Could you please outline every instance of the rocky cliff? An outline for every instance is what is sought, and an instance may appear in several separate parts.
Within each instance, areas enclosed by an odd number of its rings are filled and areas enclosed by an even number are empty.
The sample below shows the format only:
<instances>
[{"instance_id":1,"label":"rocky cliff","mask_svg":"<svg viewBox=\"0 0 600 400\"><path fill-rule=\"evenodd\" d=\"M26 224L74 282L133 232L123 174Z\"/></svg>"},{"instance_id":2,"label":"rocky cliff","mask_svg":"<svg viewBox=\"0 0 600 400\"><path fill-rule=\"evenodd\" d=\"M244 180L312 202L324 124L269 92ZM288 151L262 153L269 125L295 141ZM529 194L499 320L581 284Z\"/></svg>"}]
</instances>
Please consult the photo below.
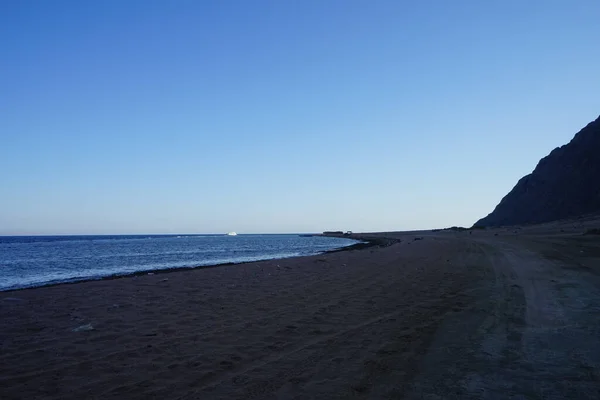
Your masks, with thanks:
<instances>
[{"instance_id":1,"label":"rocky cliff","mask_svg":"<svg viewBox=\"0 0 600 400\"><path fill-rule=\"evenodd\" d=\"M520 179L516 185L501 201L492 213L476 222L475 226L497 226L541 223L600 211L600 117L577 133L569 143L552 151L549 155L541 159L532 173Z\"/></svg>"}]
</instances>

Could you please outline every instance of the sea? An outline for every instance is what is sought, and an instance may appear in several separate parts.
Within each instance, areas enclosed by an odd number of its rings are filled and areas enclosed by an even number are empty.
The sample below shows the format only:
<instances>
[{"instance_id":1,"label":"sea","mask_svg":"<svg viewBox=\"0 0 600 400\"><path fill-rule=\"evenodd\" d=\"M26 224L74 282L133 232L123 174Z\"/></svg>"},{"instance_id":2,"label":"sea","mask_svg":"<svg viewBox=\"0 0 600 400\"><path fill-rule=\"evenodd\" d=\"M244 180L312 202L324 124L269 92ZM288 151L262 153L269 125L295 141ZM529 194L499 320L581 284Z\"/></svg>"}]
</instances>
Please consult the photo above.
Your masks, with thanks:
<instances>
[{"instance_id":1,"label":"sea","mask_svg":"<svg viewBox=\"0 0 600 400\"><path fill-rule=\"evenodd\" d=\"M0 291L116 276L142 272L230 263L234 263L319 254L326 251L344 247L357 243L352 239L290 234L250 235L233 236L221 235L126 235L104 236L0 236Z\"/></svg>"}]
</instances>

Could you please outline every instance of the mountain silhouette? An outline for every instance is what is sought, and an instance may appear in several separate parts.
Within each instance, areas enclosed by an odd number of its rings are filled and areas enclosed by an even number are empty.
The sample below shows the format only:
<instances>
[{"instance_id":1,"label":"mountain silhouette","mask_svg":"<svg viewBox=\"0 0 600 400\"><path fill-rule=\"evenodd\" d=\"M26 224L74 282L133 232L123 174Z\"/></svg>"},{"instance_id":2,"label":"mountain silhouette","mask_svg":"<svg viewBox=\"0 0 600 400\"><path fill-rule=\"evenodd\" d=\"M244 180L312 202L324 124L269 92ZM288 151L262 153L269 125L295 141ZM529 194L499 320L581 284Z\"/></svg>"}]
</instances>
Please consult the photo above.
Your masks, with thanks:
<instances>
[{"instance_id":1,"label":"mountain silhouette","mask_svg":"<svg viewBox=\"0 0 600 400\"><path fill-rule=\"evenodd\" d=\"M600 212L600 116L577 133L569 143L555 149L547 156L541 159L532 173L521 178L513 189L507 194L490 214L476 222L475 226L491 227L513 225L541 223L593 213Z\"/></svg>"}]
</instances>

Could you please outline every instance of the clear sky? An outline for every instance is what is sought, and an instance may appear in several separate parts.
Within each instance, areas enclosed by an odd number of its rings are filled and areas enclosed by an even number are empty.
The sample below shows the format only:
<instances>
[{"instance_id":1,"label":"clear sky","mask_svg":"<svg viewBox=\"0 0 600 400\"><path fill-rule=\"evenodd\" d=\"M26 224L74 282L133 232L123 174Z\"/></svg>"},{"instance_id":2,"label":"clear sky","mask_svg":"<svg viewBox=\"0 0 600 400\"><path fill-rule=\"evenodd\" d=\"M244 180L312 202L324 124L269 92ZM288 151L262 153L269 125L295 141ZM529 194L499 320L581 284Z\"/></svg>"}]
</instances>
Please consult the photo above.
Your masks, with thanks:
<instances>
[{"instance_id":1,"label":"clear sky","mask_svg":"<svg viewBox=\"0 0 600 400\"><path fill-rule=\"evenodd\" d=\"M172 1L138 0L54 1L4 0L0 2L0 234L46 234L272 232L316 232L328 229L363 231L399 230L468 225L487 214L524 174L530 173L540 158L571 139L577 131L600 114L600 0L471 0L374 0Z\"/></svg>"}]
</instances>

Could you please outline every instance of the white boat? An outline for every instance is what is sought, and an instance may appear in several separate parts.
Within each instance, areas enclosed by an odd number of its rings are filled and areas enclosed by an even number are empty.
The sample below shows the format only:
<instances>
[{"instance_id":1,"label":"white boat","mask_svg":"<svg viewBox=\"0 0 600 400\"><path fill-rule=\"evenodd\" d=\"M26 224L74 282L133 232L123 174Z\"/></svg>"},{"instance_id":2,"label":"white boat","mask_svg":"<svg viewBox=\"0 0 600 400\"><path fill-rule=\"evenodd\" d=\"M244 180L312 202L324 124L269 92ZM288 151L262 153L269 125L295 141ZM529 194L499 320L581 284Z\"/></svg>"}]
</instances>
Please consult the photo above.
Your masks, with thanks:
<instances>
[{"instance_id":1,"label":"white boat","mask_svg":"<svg viewBox=\"0 0 600 400\"><path fill-rule=\"evenodd\" d=\"M230 232L226 234L229 236L237 236L237 233L235 232Z\"/></svg>"}]
</instances>

